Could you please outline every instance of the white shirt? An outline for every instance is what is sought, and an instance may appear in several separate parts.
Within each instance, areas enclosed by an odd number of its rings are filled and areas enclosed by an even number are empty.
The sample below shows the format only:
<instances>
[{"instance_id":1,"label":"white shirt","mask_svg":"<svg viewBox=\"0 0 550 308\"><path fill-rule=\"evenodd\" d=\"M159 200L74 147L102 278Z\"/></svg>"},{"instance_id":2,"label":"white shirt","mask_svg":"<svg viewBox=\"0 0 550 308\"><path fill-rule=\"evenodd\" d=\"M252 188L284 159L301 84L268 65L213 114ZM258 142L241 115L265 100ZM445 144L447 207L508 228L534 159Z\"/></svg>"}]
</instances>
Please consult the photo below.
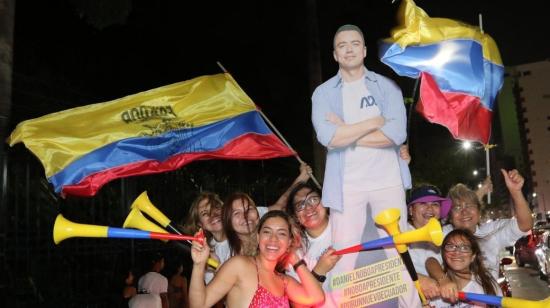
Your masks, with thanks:
<instances>
[{"instance_id":1,"label":"white shirt","mask_svg":"<svg viewBox=\"0 0 550 308\"><path fill-rule=\"evenodd\" d=\"M162 302L160 296L157 294L137 294L130 299L128 303L129 308L162 308Z\"/></svg>"},{"instance_id":2,"label":"white shirt","mask_svg":"<svg viewBox=\"0 0 550 308\"><path fill-rule=\"evenodd\" d=\"M263 206L261 207L257 207L257 209L259 216L260 220L269 210L269 208L267 207L263 207Z\"/></svg>"},{"instance_id":3,"label":"white shirt","mask_svg":"<svg viewBox=\"0 0 550 308\"><path fill-rule=\"evenodd\" d=\"M359 191L371 191L396 186L402 185L398 159L395 148L391 147L385 148L376 148L357 146L351 146L346 148L345 153L344 178L344 186ZM347 124L353 124L382 115L375 98L370 94L365 85L363 78L356 81L343 83L343 111L344 117L343 121Z\"/></svg>"},{"instance_id":4,"label":"white shirt","mask_svg":"<svg viewBox=\"0 0 550 308\"><path fill-rule=\"evenodd\" d=\"M230 252L229 244L227 240L227 239L221 242L216 241L213 237L210 242L210 246L213 247L214 252L217 257L219 261L219 267L231 257ZM214 275L214 271L212 268L208 268L205 274L205 283L207 284L213 279Z\"/></svg>"},{"instance_id":5,"label":"white shirt","mask_svg":"<svg viewBox=\"0 0 550 308\"><path fill-rule=\"evenodd\" d=\"M415 243L408 244L408 249L415 269L417 273L423 275L428 276L425 264L427 259L430 257L436 258L437 260L441 262L440 248L436 246L430 242L419 242ZM411 231L417 229L412 225L407 223L408 230L406 231Z\"/></svg>"},{"instance_id":6,"label":"white shirt","mask_svg":"<svg viewBox=\"0 0 550 308\"><path fill-rule=\"evenodd\" d=\"M323 232L319 236L315 238L306 233L308 244L307 250L303 258L306 263L308 269L311 271L313 270L322 254L332 245L332 230L330 220L327 226ZM287 274L293 277L297 280L300 281L299 277L291 266L287 270ZM323 290L327 293L330 289L330 284L329 279L326 279L322 286ZM328 299L325 303L329 303ZM314 306L317 307L324 307L322 306Z\"/></svg>"},{"instance_id":7,"label":"white shirt","mask_svg":"<svg viewBox=\"0 0 550 308\"><path fill-rule=\"evenodd\" d=\"M518 239L527 234L519 229L516 218L510 219L502 219L483 224L476 229L475 235L480 238L479 242L481 251L483 252L484 264L490 272L495 280L497 280L500 261L500 257L499 254L501 250L508 246L513 246Z\"/></svg>"},{"instance_id":8,"label":"white shirt","mask_svg":"<svg viewBox=\"0 0 550 308\"><path fill-rule=\"evenodd\" d=\"M139 279L138 284L138 291L151 294L158 294L167 293L168 287L168 282L167 278L160 274L156 272L148 272Z\"/></svg>"}]
</instances>

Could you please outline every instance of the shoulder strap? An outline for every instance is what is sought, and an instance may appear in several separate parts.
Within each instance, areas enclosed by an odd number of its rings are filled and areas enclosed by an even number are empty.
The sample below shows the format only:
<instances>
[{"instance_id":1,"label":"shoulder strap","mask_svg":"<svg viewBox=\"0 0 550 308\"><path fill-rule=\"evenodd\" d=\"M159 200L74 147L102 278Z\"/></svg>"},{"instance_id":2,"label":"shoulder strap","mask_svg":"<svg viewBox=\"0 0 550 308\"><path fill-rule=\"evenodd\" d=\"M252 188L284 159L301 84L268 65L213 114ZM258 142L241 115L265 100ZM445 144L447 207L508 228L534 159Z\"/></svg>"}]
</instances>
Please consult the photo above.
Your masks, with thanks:
<instances>
[{"instance_id":1,"label":"shoulder strap","mask_svg":"<svg viewBox=\"0 0 550 308\"><path fill-rule=\"evenodd\" d=\"M254 256L253 258L257 273L257 287L261 286L260 285L259 271L256 258Z\"/></svg>"}]
</instances>

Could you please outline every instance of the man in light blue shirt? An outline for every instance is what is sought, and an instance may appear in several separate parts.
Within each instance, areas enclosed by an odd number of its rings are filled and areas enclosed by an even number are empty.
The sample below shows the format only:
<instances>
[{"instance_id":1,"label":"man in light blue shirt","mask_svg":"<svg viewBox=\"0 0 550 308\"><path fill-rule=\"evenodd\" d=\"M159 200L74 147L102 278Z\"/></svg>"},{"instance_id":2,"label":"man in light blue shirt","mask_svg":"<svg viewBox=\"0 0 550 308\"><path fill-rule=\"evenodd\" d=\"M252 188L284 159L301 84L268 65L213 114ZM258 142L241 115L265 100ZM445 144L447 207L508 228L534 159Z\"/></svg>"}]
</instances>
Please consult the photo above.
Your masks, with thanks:
<instances>
[{"instance_id":1,"label":"man in light blue shirt","mask_svg":"<svg viewBox=\"0 0 550 308\"><path fill-rule=\"evenodd\" d=\"M363 63L367 52L362 31L358 27L351 25L344 25L337 30L334 39L334 58L339 64L339 73L315 89L312 98L312 120L319 142L327 148L327 157L323 189L323 204L332 209L331 213L334 247L340 249L389 235L384 230L375 226L374 217L380 212L389 208L397 208L401 210L400 226L403 231L406 226L406 209L405 188L410 188L411 180L407 163L399 155L399 147L406 139L406 113L401 92L398 86L387 78L366 69ZM338 275L397 255L394 248L346 255L338 262L331 275ZM414 288L409 284L409 292L399 297L399 307L417 307L419 303L418 296L413 292ZM332 300L341 305L346 300L337 291ZM397 300L383 302L381 307L397 307ZM403 275L404 283L410 282L410 277Z\"/></svg>"}]
</instances>

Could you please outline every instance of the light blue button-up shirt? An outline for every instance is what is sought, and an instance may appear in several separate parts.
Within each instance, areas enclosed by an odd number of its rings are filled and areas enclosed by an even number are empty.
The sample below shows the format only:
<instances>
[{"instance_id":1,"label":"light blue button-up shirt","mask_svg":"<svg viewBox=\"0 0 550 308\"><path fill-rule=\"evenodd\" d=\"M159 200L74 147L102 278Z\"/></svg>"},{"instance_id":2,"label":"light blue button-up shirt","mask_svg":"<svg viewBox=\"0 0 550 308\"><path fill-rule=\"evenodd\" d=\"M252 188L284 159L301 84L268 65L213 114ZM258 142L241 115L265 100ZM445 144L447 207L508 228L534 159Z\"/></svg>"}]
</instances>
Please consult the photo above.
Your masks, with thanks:
<instances>
[{"instance_id":1,"label":"light blue button-up shirt","mask_svg":"<svg viewBox=\"0 0 550 308\"><path fill-rule=\"evenodd\" d=\"M328 147L338 126L326 120L326 115L331 111L344 120L342 91L343 81L339 71L338 74L316 88L312 96L312 120L318 141L328 148L324 179L322 201L325 206L339 211L343 211L343 178L346 147L334 148ZM365 68L364 82L369 92L375 99L385 120L385 124L380 129L386 137L393 141L398 158L402 181L405 188L411 188L411 177L408 165L399 155L399 146L406 141L406 112L400 88L391 80L383 76L370 71Z\"/></svg>"}]
</instances>

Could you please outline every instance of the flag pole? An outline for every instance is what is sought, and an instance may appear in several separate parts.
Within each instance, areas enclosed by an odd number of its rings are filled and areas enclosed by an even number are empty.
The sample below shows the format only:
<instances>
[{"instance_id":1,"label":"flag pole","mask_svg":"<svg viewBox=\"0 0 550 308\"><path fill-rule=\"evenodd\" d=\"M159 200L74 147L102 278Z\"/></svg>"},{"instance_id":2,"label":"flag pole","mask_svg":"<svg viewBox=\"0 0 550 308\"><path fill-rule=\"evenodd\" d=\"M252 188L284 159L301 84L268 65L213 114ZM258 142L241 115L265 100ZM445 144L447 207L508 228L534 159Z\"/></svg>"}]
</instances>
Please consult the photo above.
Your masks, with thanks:
<instances>
[{"instance_id":1,"label":"flag pole","mask_svg":"<svg viewBox=\"0 0 550 308\"><path fill-rule=\"evenodd\" d=\"M275 126L263 112L261 109L257 109L257 110L265 121L267 122L277 135L284 143L287 147L295 153L295 157L301 165L302 164L306 164L301 158L298 154L288 142L282 135ZM319 182L311 172L310 177L311 179L320 190L322 188ZM225 68L219 61L216 61L217 64L224 73L230 74Z\"/></svg>"},{"instance_id":2,"label":"flag pole","mask_svg":"<svg viewBox=\"0 0 550 308\"><path fill-rule=\"evenodd\" d=\"M410 129L411 125L412 115L414 108L416 94L419 86L420 79L420 75L415 81L415 82L412 93L411 100L409 108L409 111L407 123L407 137L406 144L409 145L410 135Z\"/></svg>"},{"instance_id":3,"label":"flag pole","mask_svg":"<svg viewBox=\"0 0 550 308\"><path fill-rule=\"evenodd\" d=\"M484 145L486 162L486 176L490 178L491 174L490 169L490 154L489 152L491 147L488 141L488 145ZM483 20L482 15L480 12L478 16L479 20L479 25L481 34L484 34L483 25ZM491 193L492 192L488 191L487 196L487 204L491 204Z\"/></svg>"}]
</instances>

